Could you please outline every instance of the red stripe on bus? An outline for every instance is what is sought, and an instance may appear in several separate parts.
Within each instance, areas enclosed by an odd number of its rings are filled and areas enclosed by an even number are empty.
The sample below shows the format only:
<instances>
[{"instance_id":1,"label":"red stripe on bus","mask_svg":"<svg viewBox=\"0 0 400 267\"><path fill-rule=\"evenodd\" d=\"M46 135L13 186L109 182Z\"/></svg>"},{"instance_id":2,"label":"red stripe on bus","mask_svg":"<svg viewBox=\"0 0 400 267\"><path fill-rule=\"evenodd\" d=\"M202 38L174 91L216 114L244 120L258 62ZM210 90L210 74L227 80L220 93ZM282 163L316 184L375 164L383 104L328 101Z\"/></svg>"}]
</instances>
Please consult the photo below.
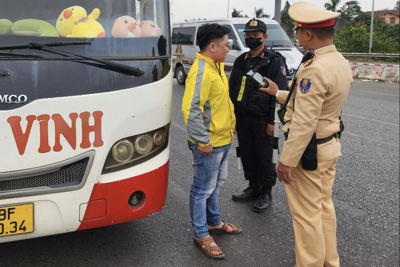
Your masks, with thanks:
<instances>
[{"instance_id":1,"label":"red stripe on bus","mask_svg":"<svg viewBox=\"0 0 400 267\"><path fill-rule=\"evenodd\" d=\"M105 199L101 199L97 200L91 201L88 203L88 207L90 204L90 209L87 209L84 220L90 220L100 218L102 218L106 216L106 203Z\"/></svg>"},{"instance_id":2,"label":"red stripe on bus","mask_svg":"<svg viewBox=\"0 0 400 267\"><path fill-rule=\"evenodd\" d=\"M99 183L94 186L83 220L77 230L82 230L122 223L147 217L161 210L164 206L166 198L168 179L169 162L151 172L119 181L108 183ZM145 194L142 203L137 206L130 206L128 203L130 196L137 191L141 191ZM101 218L91 219L94 215L104 213L104 206L96 200L105 200L106 204L105 208L106 212L105 216Z\"/></svg>"}]
</instances>

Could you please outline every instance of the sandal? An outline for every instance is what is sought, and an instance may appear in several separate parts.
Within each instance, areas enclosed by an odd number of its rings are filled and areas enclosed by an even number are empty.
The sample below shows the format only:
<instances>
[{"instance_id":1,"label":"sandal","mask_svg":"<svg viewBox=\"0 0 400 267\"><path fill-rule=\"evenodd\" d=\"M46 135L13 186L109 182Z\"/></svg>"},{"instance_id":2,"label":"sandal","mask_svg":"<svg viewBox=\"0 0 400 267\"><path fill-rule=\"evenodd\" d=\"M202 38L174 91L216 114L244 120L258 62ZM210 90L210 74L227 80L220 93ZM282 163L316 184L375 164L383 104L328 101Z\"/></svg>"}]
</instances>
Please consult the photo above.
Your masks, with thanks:
<instances>
[{"instance_id":1,"label":"sandal","mask_svg":"<svg viewBox=\"0 0 400 267\"><path fill-rule=\"evenodd\" d=\"M209 229L209 233L218 234L238 234L242 233L243 229L239 226L233 225L235 224L226 223L223 221L221 221L225 224L221 227L223 228L215 229ZM231 232L227 232L227 231L230 225L233 231Z\"/></svg>"},{"instance_id":2,"label":"sandal","mask_svg":"<svg viewBox=\"0 0 400 267\"><path fill-rule=\"evenodd\" d=\"M201 238L197 240L194 237L194 244L201 249L201 250L207 257L211 259L220 260L225 258L225 254L223 253L219 255L214 255L210 253L213 251L220 251L222 252L220 248L217 246L211 246L210 244L215 241L213 239L211 236L206 236L208 237Z\"/></svg>"}]
</instances>

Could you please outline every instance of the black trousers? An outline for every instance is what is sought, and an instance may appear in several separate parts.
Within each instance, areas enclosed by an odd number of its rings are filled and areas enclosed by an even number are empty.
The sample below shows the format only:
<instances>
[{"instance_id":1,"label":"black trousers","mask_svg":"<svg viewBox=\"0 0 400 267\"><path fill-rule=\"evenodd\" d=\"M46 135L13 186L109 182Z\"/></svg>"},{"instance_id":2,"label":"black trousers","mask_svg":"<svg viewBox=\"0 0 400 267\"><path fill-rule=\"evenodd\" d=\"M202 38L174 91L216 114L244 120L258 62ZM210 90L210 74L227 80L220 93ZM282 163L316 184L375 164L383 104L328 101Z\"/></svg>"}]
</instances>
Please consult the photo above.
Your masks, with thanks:
<instances>
[{"instance_id":1,"label":"black trousers","mask_svg":"<svg viewBox=\"0 0 400 267\"><path fill-rule=\"evenodd\" d=\"M266 130L268 122L266 117L247 115L237 113L236 116L237 120L236 125L239 141L239 148L244 171L245 179L250 181L248 182L253 185L261 186L267 189L271 189L275 185L277 176L275 164L272 163L273 144L274 140L273 136L268 136Z\"/></svg>"}]
</instances>

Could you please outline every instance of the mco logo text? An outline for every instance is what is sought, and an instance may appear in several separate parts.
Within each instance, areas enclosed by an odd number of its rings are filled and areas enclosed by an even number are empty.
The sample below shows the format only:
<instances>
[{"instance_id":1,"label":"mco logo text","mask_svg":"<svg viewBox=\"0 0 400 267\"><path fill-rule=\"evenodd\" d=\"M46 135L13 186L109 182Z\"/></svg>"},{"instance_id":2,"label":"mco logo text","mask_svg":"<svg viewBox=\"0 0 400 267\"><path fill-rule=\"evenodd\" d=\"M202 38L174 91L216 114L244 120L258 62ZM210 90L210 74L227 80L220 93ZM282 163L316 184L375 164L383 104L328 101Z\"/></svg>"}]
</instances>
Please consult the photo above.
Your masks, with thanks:
<instances>
[{"instance_id":1,"label":"mco logo text","mask_svg":"<svg viewBox=\"0 0 400 267\"><path fill-rule=\"evenodd\" d=\"M0 95L0 103L6 103L8 104L13 103L17 104L18 103L23 103L27 102L28 98L26 95L16 95L12 94L14 95Z\"/></svg>"}]
</instances>

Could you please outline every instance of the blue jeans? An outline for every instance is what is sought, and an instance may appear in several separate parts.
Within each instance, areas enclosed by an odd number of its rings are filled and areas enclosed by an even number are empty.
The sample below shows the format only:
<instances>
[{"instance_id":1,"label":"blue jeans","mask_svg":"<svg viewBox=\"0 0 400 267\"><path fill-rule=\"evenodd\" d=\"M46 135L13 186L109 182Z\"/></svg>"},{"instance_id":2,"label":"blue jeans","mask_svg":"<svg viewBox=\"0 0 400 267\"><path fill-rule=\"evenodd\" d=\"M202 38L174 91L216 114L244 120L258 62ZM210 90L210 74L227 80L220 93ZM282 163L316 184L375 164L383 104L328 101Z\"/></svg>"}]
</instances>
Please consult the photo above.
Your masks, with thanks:
<instances>
[{"instance_id":1,"label":"blue jeans","mask_svg":"<svg viewBox=\"0 0 400 267\"><path fill-rule=\"evenodd\" d=\"M218 209L218 199L219 189L226 180L228 167L228 152L231 144L215 148L214 147L211 156L205 156L200 153L197 148L197 145L188 141L190 150L192 151L193 157L193 162L194 174L190 192L190 221L193 227L195 237L202 238L209 235L208 226L217 226L221 223L219 210Z\"/></svg>"}]
</instances>

